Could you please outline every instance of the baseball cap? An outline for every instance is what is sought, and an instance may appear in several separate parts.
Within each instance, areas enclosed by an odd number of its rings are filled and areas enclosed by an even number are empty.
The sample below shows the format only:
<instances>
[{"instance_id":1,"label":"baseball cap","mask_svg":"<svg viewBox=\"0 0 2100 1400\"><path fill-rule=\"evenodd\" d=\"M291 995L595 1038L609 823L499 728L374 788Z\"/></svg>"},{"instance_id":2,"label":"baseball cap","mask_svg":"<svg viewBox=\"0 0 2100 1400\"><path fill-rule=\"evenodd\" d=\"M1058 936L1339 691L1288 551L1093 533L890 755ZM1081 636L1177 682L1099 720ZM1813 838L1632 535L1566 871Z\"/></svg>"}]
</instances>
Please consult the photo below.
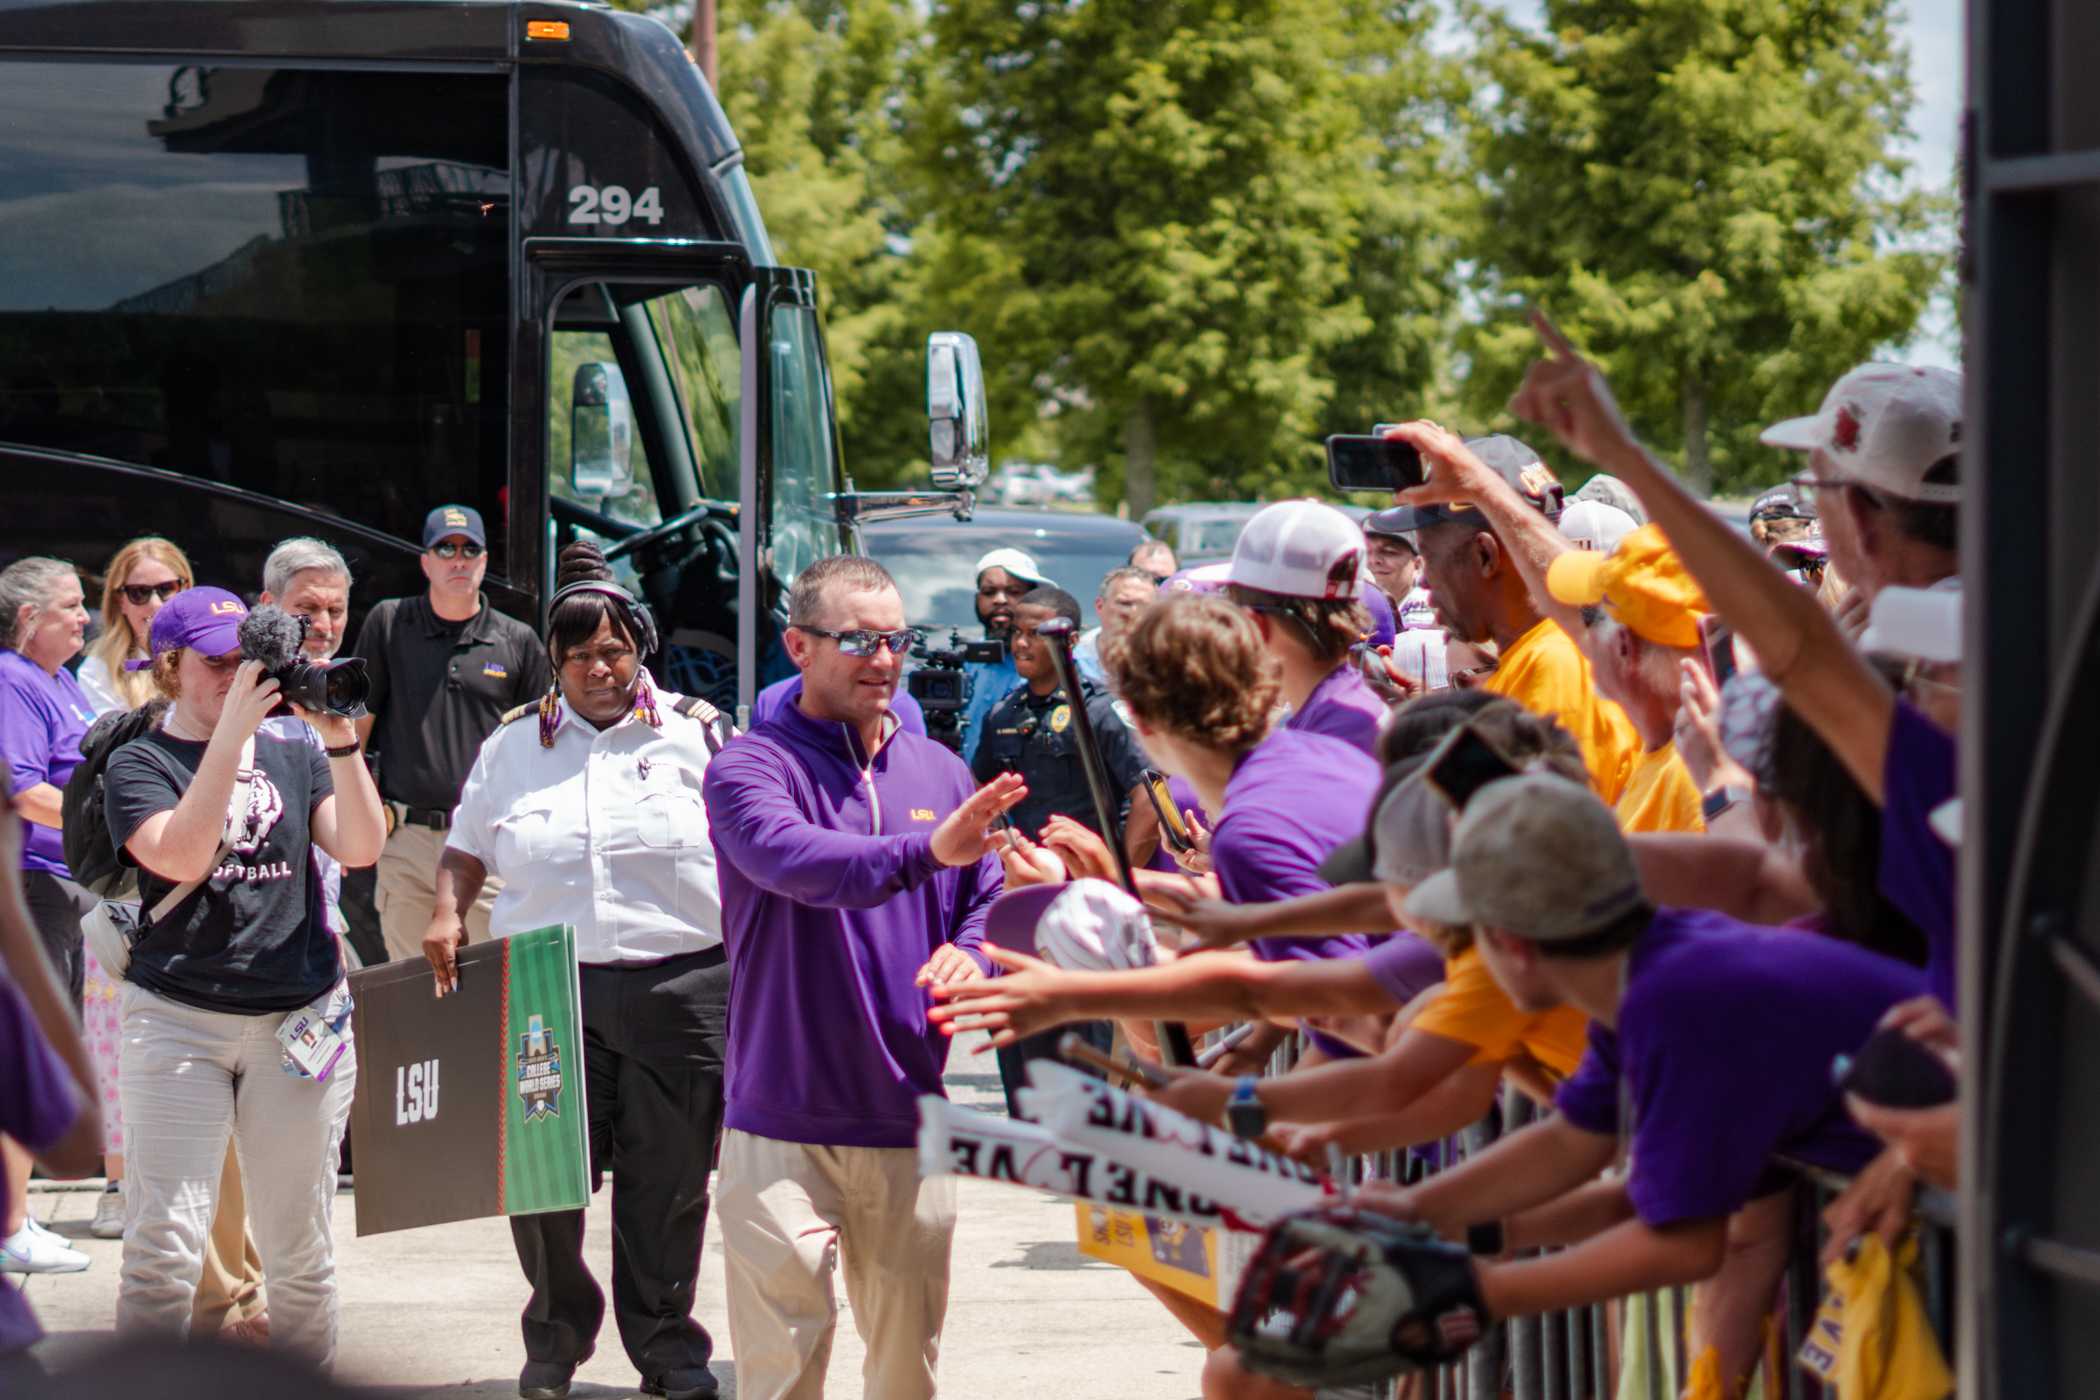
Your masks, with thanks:
<instances>
[{"instance_id":1,"label":"baseball cap","mask_svg":"<svg viewBox=\"0 0 2100 1400\"><path fill-rule=\"evenodd\" d=\"M1791 483L1785 483L1764 492L1754 500L1746 517L1750 521L1785 519L1814 520L1818 518L1812 500L1806 492Z\"/></svg>"},{"instance_id":2,"label":"baseball cap","mask_svg":"<svg viewBox=\"0 0 2100 1400\"><path fill-rule=\"evenodd\" d=\"M1032 886L1004 893L987 910L986 940L999 946L1040 957L1067 970L1104 971L1149 967L1156 961L1158 939L1143 905L1118 886L1106 881L1088 878L1067 883Z\"/></svg>"},{"instance_id":3,"label":"baseball cap","mask_svg":"<svg viewBox=\"0 0 2100 1400\"><path fill-rule=\"evenodd\" d=\"M1366 534L1375 534L1395 538L1403 542L1412 550L1419 553L1419 545L1412 533L1412 525L1406 522L1415 513L1409 507L1393 507L1373 512L1364 518L1362 528Z\"/></svg>"},{"instance_id":4,"label":"baseball cap","mask_svg":"<svg viewBox=\"0 0 2100 1400\"><path fill-rule=\"evenodd\" d=\"M1015 578L1038 584L1048 584L1052 582L1030 555L1016 548L1004 547L990 550L980 557L973 571L973 578L979 577L988 570L995 567L1000 568Z\"/></svg>"},{"instance_id":5,"label":"baseball cap","mask_svg":"<svg viewBox=\"0 0 2100 1400\"><path fill-rule=\"evenodd\" d=\"M1632 855L1609 808L1588 788L1555 774L1529 773L1491 783L1472 798L1452 835L1452 865L1414 886L1404 906L1409 913L1436 924L1498 927L1541 943L1572 941L1598 931L1636 910L1644 898Z\"/></svg>"},{"instance_id":6,"label":"baseball cap","mask_svg":"<svg viewBox=\"0 0 2100 1400\"><path fill-rule=\"evenodd\" d=\"M1332 886L1370 882L1380 878L1375 872L1379 842L1379 816L1389 798L1416 773L1426 760L1427 754L1416 754L1387 766L1367 811L1365 829L1361 835L1344 842L1329 853L1317 868L1318 876Z\"/></svg>"},{"instance_id":7,"label":"baseball cap","mask_svg":"<svg viewBox=\"0 0 2100 1400\"><path fill-rule=\"evenodd\" d=\"M1162 581L1159 588L1162 593L1183 593L1214 594L1221 591L1228 580L1230 565L1225 562L1215 562L1179 570Z\"/></svg>"},{"instance_id":8,"label":"baseball cap","mask_svg":"<svg viewBox=\"0 0 2100 1400\"><path fill-rule=\"evenodd\" d=\"M482 518L478 511L471 507L453 504L436 507L426 516L422 540L423 548L427 550L442 540L454 536L464 537L471 543L485 548L487 542Z\"/></svg>"},{"instance_id":9,"label":"baseball cap","mask_svg":"<svg viewBox=\"0 0 2100 1400\"><path fill-rule=\"evenodd\" d=\"M1959 373L1939 368L1868 363L1849 372L1832 385L1816 415L1785 420L1764 430L1759 441L1774 447L1826 452L1841 480L1908 500L1931 503L1958 503L1959 485L1924 482L1928 469L1958 450L1961 435L1962 383Z\"/></svg>"},{"instance_id":10,"label":"baseball cap","mask_svg":"<svg viewBox=\"0 0 2100 1400\"><path fill-rule=\"evenodd\" d=\"M249 610L238 596L220 587L200 586L181 591L168 600L151 624L149 639L151 656L187 647L209 656L221 656L239 649L239 625ZM151 666L151 659L126 661L126 670L143 670Z\"/></svg>"},{"instance_id":11,"label":"baseball cap","mask_svg":"<svg viewBox=\"0 0 2100 1400\"><path fill-rule=\"evenodd\" d=\"M1612 615L1648 642L1686 649L1700 645L1698 616L1712 609L1696 581L1691 577L1658 525L1648 524L1627 535L1610 555L1580 550L1566 551L1554 559L1547 573L1548 592L1562 604L1581 608L1604 602Z\"/></svg>"},{"instance_id":12,"label":"baseball cap","mask_svg":"<svg viewBox=\"0 0 2100 1400\"><path fill-rule=\"evenodd\" d=\"M1466 444L1483 463L1499 474L1527 501L1552 520L1561 514L1563 492L1558 480L1529 446L1509 435L1500 434L1466 440ZM1467 504L1396 508L1380 514L1390 518L1390 530L1413 530L1454 520L1482 521L1476 507Z\"/></svg>"},{"instance_id":13,"label":"baseball cap","mask_svg":"<svg viewBox=\"0 0 2100 1400\"><path fill-rule=\"evenodd\" d=\"M1617 507L1595 499L1570 501L1563 510L1558 523L1562 534L1571 541L1597 552L1609 554L1629 534L1640 526L1636 519Z\"/></svg>"},{"instance_id":14,"label":"baseball cap","mask_svg":"<svg viewBox=\"0 0 2100 1400\"><path fill-rule=\"evenodd\" d=\"M1364 552L1362 532L1350 518L1330 506L1311 500L1292 500L1269 505L1250 517L1237 539L1227 575L1227 582L1285 597L1349 600L1357 599Z\"/></svg>"},{"instance_id":15,"label":"baseball cap","mask_svg":"<svg viewBox=\"0 0 2100 1400\"><path fill-rule=\"evenodd\" d=\"M1647 514L1636 493L1619 478L1605 473L1595 473L1584 484L1567 498L1569 502L1580 501L1593 501L1610 506L1627 514L1636 526L1647 523Z\"/></svg>"}]
</instances>

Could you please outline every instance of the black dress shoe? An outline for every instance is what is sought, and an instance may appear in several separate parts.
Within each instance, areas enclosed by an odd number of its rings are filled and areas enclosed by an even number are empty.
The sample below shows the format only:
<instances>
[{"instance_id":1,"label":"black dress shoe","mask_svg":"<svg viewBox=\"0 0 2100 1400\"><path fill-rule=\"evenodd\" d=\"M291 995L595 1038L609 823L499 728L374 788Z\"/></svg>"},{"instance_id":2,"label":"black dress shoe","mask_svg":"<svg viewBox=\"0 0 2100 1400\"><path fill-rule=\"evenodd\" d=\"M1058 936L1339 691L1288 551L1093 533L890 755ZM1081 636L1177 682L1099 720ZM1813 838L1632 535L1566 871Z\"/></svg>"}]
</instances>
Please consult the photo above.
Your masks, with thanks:
<instances>
[{"instance_id":1,"label":"black dress shoe","mask_svg":"<svg viewBox=\"0 0 2100 1400\"><path fill-rule=\"evenodd\" d=\"M565 1400L569 1393L574 1372L581 1362L570 1363L547 1361L528 1361L520 1372L518 1390L521 1400Z\"/></svg>"},{"instance_id":2,"label":"black dress shoe","mask_svg":"<svg viewBox=\"0 0 2100 1400\"><path fill-rule=\"evenodd\" d=\"M715 1400L719 1393L717 1380L705 1368L689 1368L670 1371L655 1379L644 1379L641 1389L644 1395L666 1397L666 1400Z\"/></svg>"}]
</instances>

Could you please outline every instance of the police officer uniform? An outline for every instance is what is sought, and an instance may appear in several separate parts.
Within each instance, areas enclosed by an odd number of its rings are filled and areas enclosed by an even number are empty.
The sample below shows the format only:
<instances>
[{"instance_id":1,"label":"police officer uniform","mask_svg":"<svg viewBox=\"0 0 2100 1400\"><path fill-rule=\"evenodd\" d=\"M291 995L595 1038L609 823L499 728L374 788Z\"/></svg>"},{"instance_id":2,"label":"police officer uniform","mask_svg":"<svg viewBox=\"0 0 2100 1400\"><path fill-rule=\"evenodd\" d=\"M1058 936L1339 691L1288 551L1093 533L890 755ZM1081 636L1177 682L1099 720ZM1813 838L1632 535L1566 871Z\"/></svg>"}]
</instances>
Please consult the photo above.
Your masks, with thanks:
<instances>
[{"instance_id":1,"label":"police officer uniform","mask_svg":"<svg viewBox=\"0 0 2100 1400\"><path fill-rule=\"evenodd\" d=\"M592 1186L612 1175L612 1308L627 1355L655 1394L712 1395L710 1336L692 1316L709 1199L708 1181L723 1110L722 1073L730 980L714 851L701 789L707 765L731 732L712 706L656 691L645 678L642 700L626 718L600 729L573 716L555 695L512 711L479 749L445 841L505 881L491 920L497 938L564 923L576 932ZM512 1216L514 1243L532 1292L521 1318L527 1360L565 1372L591 1354L606 1302L583 1257L583 1210Z\"/></svg>"},{"instance_id":2,"label":"police officer uniform","mask_svg":"<svg viewBox=\"0 0 2100 1400\"><path fill-rule=\"evenodd\" d=\"M1011 690L987 715L983 737L973 762L973 775L981 784L1005 772L1018 772L1027 784L1028 796L1011 810L1012 821L1027 835L1034 838L1053 815L1064 814L1099 834L1099 826L1086 780L1069 698L1062 687L1038 696L1025 682ZM1118 704L1107 691L1081 677L1081 692L1118 804L1118 817L1127 817L1128 798L1144 775L1147 762Z\"/></svg>"},{"instance_id":3,"label":"police officer uniform","mask_svg":"<svg viewBox=\"0 0 2100 1400\"><path fill-rule=\"evenodd\" d=\"M1025 682L1012 690L989 712L973 763L973 775L981 784L1009 770L1023 776L1029 795L1009 813L1016 826L1033 839L1052 816L1062 814L1101 834L1086 778L1070 699L1064 687L1037 696ZM1079 686L1118 806L1119 819L1127 819L1129 796L1144 776L1147 761L1118 703L1108 692L1082 677ZM996 1052L1010 1115L1021 1117L1015 1092L1026 1084L1026 1064L1034 1059L1057 1059L1057 1043L1066 1029L1077 1033L1105 1052L1113 1045L1113 1027L1107 1021L1092 1021L1036 1033Z\"/></svg>"}]
</instances>

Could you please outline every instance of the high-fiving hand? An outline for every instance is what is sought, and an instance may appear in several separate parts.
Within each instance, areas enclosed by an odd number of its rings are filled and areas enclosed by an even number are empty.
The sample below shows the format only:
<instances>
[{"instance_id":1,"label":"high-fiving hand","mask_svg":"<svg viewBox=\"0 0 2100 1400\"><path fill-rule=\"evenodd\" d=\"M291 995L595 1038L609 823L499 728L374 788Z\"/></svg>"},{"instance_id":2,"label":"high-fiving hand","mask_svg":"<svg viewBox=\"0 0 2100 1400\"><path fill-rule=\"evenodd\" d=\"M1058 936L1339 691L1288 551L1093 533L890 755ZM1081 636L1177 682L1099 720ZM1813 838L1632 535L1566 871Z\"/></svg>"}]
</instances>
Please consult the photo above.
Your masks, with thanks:
<instances>
[{"instance_id":1,"label":"high-fiving hand","mask_svg":"<svg viewBox=\"0 0 2100 1400\"><path fill-rule=\"evenodd\" d=\"M999 817L1026 797L1027 789L1019 774L1005 773L984 784L935 828L931 840L932 854L945 866L960 866L974 864L993 848L993 825Z\"/></svg>"}]
</instances>

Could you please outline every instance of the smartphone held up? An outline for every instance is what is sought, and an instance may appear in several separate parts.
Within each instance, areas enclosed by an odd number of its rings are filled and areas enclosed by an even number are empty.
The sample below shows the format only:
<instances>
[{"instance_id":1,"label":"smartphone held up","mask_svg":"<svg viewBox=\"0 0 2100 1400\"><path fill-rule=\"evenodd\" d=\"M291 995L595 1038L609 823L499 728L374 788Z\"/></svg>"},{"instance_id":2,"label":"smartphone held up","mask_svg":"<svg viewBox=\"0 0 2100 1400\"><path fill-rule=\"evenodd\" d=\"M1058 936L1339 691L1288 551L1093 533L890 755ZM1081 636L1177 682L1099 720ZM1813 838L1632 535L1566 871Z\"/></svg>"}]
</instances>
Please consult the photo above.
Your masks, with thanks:
<instances>
[{"instance_id":1,"label":"smartphone held up","mask_svg":"<svg viewBox=\"0 0 2100 1400\"><path fill-rule=\"evenodd\" d=\"M1395 492L1424 484L1427 475L1418 450L1410 443L1375 435L1333 435L1326 439L1330 484L1336 491Z\"/></svg>"}]
</instances>

